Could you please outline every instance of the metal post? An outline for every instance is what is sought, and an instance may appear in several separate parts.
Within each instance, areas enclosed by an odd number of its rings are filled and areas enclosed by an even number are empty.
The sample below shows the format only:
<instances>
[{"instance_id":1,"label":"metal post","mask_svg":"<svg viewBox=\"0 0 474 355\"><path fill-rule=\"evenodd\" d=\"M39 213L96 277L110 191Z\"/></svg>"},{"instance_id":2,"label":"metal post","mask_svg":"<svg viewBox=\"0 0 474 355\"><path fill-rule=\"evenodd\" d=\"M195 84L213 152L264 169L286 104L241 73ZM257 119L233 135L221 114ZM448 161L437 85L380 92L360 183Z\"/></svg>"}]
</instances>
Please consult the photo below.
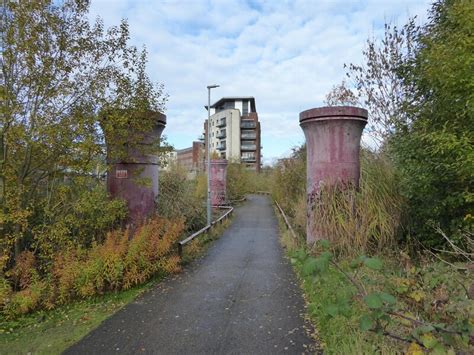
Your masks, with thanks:
<instances>
[{"instance_id":1,"label":"metal post","mask_svg":"<svg viewBox=\"0 0 474 355\"><path fill-rule=\"evenodd\" d=\"M219 85L207 85L208 93L208 104L207 108L208 112L207 135L207 192L207 225L211 225L211 188L210 184L211 162L211 158L210 141L211 137L210 110L210 95L211 89L219 87Z\"/></svg>"}]
</instances>

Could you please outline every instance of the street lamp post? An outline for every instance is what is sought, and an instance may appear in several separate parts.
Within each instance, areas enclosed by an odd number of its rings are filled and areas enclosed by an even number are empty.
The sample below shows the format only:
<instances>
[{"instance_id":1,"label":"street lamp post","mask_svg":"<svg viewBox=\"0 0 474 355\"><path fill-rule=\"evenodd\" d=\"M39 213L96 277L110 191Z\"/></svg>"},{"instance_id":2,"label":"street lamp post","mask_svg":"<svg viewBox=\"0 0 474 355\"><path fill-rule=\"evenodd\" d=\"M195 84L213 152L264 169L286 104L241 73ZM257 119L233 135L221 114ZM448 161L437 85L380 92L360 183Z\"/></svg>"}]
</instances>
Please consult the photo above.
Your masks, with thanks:
<instances>
[{"instance_id":1,"label":"street lamp post","mask_svg":"<svg viewBox=\"0 0 474 355\"><path fill-rule=\"evenodd\" d=\"M210 111L210 101L211 89L219 87L219 85L207 85L208 93L208 104L207 108L208 112L207 133L207 225L211 225L211 188L210 183L211 163L211 159L210 140L211 136Z\"/></svg>"}]
</instances>

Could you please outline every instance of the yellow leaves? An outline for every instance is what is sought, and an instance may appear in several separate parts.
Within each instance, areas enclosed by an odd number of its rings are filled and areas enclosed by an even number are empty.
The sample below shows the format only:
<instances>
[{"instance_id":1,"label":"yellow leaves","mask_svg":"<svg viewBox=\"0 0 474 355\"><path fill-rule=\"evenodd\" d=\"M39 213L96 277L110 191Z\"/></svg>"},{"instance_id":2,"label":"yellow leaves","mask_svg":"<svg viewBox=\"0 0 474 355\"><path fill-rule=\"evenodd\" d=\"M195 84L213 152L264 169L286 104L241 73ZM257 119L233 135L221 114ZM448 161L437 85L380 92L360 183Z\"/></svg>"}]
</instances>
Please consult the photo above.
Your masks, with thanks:
<instances>
[{"instance_id":1,"label":"yellow leaves","mask_svg":"<svg viewBox=\"0 0 474 355\"><path fill-rule=\"evenodd\" d=\"M414 342L412 342L408 348L405 354L408 355L423 355L424 353L423 348L422 350L421 346Z\"/></svg>"},{"instance_id":2,"label":"yellow leaves","mask_svg":"<svg viewBox=\"0 0 474 355\"><path fill-rule=\"evenodd\" d=\"M410 279L406 278L396 277L394 278L393 279L393 283L398 293L403 294L409 291L410 287L414 284L414 281Z\"/></svg>"},{"instance_id":3,"label":"yellow leaves","mask_svg":"<svg viewBox=\"0 0 474 355\"><path fill-rule=\"evenodd\" d=\"M416 290L408 294L408 297L412 299L417 302L419 302L426 298L426 294L424 291L420 290Z\"/></svg>"},{"instance_id":4,"label":"yellow leaves","mask_svg":"<svg viewBox=\"0 0 474 355\"><path fill-rule=\"evenodd\" d=\"M427 334L422 334L420 337L420 339L424 346L429 349L436 345L438 341L437 340L433 335L432 333L425 333Z\"/></svg>"},{"instance_id":5,"label":"yellow leaves","mask_svg":"<svg viewBox=\"0 0 474 355\"><path fill-rule=\"evenodd\" d=\"M397 317L397 320L403 325L409 327L410 327L414 324L408 319L416 319L416 318L412 313L408 312L404 312L400 314L404 317ZM405 317L407 318L402 318Z\"/></svg>"}]
</instances>

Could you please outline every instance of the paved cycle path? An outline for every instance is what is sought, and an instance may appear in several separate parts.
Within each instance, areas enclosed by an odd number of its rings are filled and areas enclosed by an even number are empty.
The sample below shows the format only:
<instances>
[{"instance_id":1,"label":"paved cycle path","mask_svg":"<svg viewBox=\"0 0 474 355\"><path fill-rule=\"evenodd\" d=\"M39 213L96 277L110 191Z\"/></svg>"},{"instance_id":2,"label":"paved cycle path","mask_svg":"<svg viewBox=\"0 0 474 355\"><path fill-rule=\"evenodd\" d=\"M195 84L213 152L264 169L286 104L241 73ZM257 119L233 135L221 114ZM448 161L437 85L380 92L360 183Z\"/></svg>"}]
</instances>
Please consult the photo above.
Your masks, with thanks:
<instances>
[{"instance_id":1,"label":"paved cycle path","mask_svg":"<svg viewBox=\"0 0 474 355\"><path fill-rule=\"evenodd\" d=\"M235 210L234 220L219 240L215 241L204 258L193 263L191 267L177 277L163 282L112 316L79 342L67 350L66 354L142 353L159 354L275 354L279 353L296 354L314 351L313 341L306 332L309 327L303 319L304 303L297 281L289 263L284 257L278 238L278 223L269 198L265 196L251 195L245 204Z\"/></svg>"}]
</instances>

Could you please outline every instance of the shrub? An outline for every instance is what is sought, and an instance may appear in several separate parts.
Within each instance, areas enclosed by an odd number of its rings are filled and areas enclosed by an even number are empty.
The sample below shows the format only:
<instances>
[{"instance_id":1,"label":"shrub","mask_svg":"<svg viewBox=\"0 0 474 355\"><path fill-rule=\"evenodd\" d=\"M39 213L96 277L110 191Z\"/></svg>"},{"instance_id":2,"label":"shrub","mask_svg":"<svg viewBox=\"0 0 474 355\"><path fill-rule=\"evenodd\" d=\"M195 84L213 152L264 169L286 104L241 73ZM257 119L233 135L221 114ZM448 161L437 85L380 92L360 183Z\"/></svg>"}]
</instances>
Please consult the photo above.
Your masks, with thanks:
<instances>
[{"instance_id":1,"label":"shrub","mask_svg":"<svg viewBox=\"0 0 474 355\"><path fill-rule=\"evenodd\" d=\"M138 227L131 240L129 240L130 230L123 231L119 230L108 233L104 243L93 243L91 247L87 249L80 247L72 248L58 253L54 258L50 273L45 275L40 279L35 268L34 257L29 251L20 255L14 268L9 272L23 288L18 292L12 293L10 283L4 278L0 278L0 308L7 317L13 318L21 314L27 313L41 307L50 309L59 304L64 304L76 298L86 298L109 291L116 291L129 288L146 281L156 274L178 272L180 268L180 258L174 252L174 248L178 239L182 234L184 227L182 220L170 220L157 217Z\"/></svg>"},{"instance_id":2,"label":"shrub","mask_svg":"<svg viewBox=\"0 0 474 355\"><path fill-rule=\"evenodd\" d=\"M227 172L227 180L226 184L227 190L227 196L228 200L237 200L243 198L246 194L253 193L260 191L270 192L272 183L272 179L271 170L264 170L259 173L246 167L243 163L232 161L228 163Z\"/></svg>"},{"instance_id":3,"label":"shrub","mask_svg":"<svg viewBox=\"0 0 474 355\"><path fill-rule=\"evenodd\" d=\"M14 268L7 273L11 278L16 288L25 289L32 284L32 282L38 278L38 275L36 269L36 262L34 254L30 251L23 251L17 258Z\"/></svg>"},{"instance_id":4,"label":"shrub","mask_svg":"<svg viewBox=\"0 0 474 355\"><path fill-rule=\"evenodd\" d=\"M44 292L46 288L46 283L39 281L35 281L31 286L13 294L12 295L9 301L5 304L3 312L8 318L13 318L21 314L24 314L36 310L41 304L44 296Z\"/></svg>"},{"instance_id":5,"label":"shrub","mask_svg":"<svg viewBox=\"0 0 474 355\"><path fill-rule=\"evenodd\" d=\"M87 248L91 246L93 242L101 242L105 239L107 232L119 226L126 216L127 212L125 202L117 199L111 200L102 185L85 181L72 181L67 185L62 186L55 207L45 206L43 215L37 217L42 219L41 223L37 223L33 230L34 246L37 250L41 263L49 263L57 252L68 248L80 246Z\"/></svg>"},{"instance_id":6,"label":"shrub","mask_svg":"<svg viewBox=\"0 0 474 355\"><path fill-rule=\"evenodd\" d=\"M206 224L206 212L205 203L206 189L204 186L204 196L202 196L202 183L198 183L203 180L201 176L194 180L189 180L185 171L178 166L174 165L167 171L161 171L159 181L160 195L157 204L157 211L160 216L171 219L181 219L185 220L185 230L189 232L198 230Z\"/></svg>"},{"instance_id":7,"label":"shrub","mask_svg":"<svg viewBox=\"0 0 474 355\"><path fill-rule=\"evenodd\" d=\"M78 250L70 249L57 255L54 259L52 268L53 280L55 281L57 297L57 303L62 304L66 303L76 296L75 287L75 283L81 270L81 262Z\"/></svg>"},{"instance_id":8,"label":"shrub","mask_svg":"<svg viewBox=\"0 0 474 355\"><path fill-rule=\"evenodd\" d=\"M252 190L250 184L251 184L250 171L246 170L245 166L237 162L232 162L232 161L228 163L227 170L226 192L228 200L237 200L242 198Z\"/></svg>"},{"instance_id":9,"label":"shrub","mask_svg":"<svg viewBox=\"0 0 474 355\"><path fill-rule=\"evenodd\" d=\"M5 304L9 302L9 298L12 293L12 289L10 284L7 279L3 278L5 277L0 277L0 309L4 307Z\"/></svg>"},{"instance_id":10,"label":"shrub","mask_svg":"<svg viewBox=\"0 0 474 355\"><path fill-rule=\"evenodd\" d=\"M164 219L155 219L149 223L140 227L131 241L124 262L124 276L123 287L126 289L143 282L151 276L164 270L163 265L167 263L168 256L180 236L183 229L183 223L179 221L174 223ZM176 265L171 262L168 269L177 270Z\"/></svg>"}]
</instances>

